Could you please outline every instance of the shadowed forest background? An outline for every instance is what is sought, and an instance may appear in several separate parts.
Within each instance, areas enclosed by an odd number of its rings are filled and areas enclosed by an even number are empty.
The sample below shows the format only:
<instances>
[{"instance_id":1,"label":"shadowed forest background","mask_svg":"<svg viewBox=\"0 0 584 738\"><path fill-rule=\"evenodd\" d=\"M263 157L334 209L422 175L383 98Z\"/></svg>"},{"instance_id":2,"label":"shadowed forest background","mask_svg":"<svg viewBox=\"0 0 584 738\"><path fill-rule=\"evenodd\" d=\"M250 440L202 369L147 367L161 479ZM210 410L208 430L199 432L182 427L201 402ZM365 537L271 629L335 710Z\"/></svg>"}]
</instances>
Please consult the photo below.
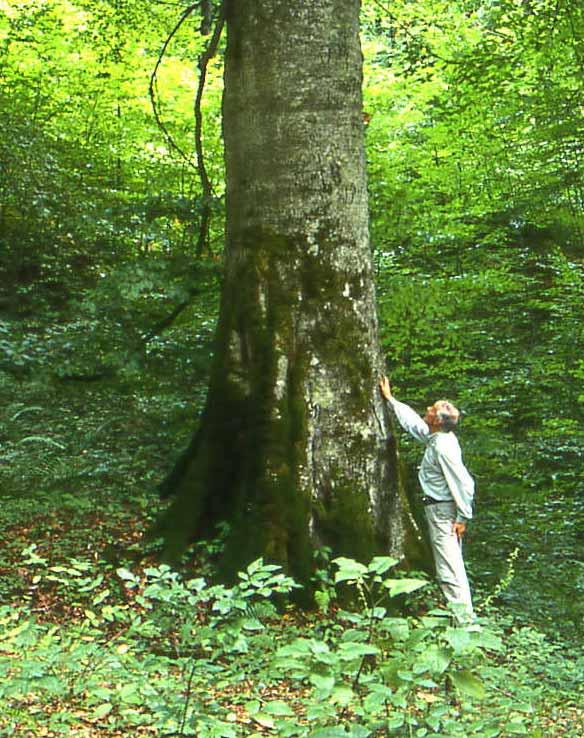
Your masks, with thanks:
<instances>
[{"instance_id":1,"label":"shadowed forest background","mask_svg":"<svg viewBox=\"0 0 584 738\"><path fill-rule=\"evenodd\" d=\"M225 211L221 108L224 40L215 37L218 3L56 0L0 0L0 520L4 536L0 557L0 726L12 735L203 735L207 736L298 735L319 738L383 736L581 736L581 650L584 591L584 389L583 269L584 251L584 7L574 0L363 1L361 21L371 246L375 268L381 341L395 395L420 411L437 398L448 398L464 412L458 435L477 488L475 515L465 551L475 598L491 624L474 644L428 621L440 598L431 586L416 590L373 640L374 603L345 616L334 586L386 576L385 563L365 571L337 561L336 583L326 548L316 557L314 586L320 594L318 614L304 614L282 603L289 581L260 563L239 587L187 585L156 559L161 541L143 538L165 507L157 491L193 434L207 391L222 278ZM182 575L210 580L225 530L215 538L194 543L182 562ZM280 617L290 632L311 640L269 663L269 640L280 641ZM377 691L360 683L391 638L395 652ZM403 438L400 457L413 500L420 449ZM353 655L332 647L350 622L357 633ZM281 598L270 611L266 598L275 592ZM250 615L252 594L262 601Z\"/></svg>"}]
</instances>

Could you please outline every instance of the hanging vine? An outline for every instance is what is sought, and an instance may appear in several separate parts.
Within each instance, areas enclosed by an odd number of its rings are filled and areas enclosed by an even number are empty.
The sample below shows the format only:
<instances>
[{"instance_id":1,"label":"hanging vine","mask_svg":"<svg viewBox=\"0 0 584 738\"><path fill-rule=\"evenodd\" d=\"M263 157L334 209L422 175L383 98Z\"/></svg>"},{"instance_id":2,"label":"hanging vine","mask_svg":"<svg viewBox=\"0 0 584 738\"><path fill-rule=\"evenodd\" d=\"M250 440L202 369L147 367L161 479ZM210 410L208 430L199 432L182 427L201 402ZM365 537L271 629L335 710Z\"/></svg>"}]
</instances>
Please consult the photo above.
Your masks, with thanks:
<instances>
[{"instance_id":1,"label":"hanging vine","mask_svg":"<svg viewBox=\"0 0 584 738\"><path fill-rule=\"evenodd\" d=\"M202 191L199 228L195 253L198 259L209 249L209 239L214 193L205 162L205 155L203 143L203 125L202 102L207 76L208 65L217 52L225 22L225 11L223 1L217 7L213 26L213 8L210 0L203 0L188 7L168 36L163 45L150 79L149 92L152 107L156 121L169 143L191 167L196 169L201 185ZM204 35L212 34L210 40L198 59L199 78L194 103L194 111L195 129L194 133L196 160L195 164L172 137L161 117L158 101L157 78L158 71L171 41L187 19L199 7L201 14L200 32ZM172 310L170 314L156 324L144 338L145 344L171 325L180 314L188 307L198 291L196 287L191 287L188 291L188 296Z\"/></svg>"}]
</instances>

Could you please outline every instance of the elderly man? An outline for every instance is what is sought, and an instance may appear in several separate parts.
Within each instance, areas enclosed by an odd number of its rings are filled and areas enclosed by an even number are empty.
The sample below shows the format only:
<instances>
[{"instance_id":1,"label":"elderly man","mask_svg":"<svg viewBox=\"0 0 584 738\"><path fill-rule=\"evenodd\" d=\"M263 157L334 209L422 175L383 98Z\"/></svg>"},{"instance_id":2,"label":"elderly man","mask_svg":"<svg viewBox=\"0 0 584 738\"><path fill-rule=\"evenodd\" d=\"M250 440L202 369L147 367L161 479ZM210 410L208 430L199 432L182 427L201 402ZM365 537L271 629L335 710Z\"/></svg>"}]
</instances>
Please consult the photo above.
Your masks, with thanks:
<instances>
[{"instance_id":1,"label":"elderly man","mask_svg":"<svg viewBox=\"0 0 584 738\"><path fill-rule=\"evenodd\" d=\"M462 555L462 541L467 522L472 516L472 504L474 493L474 482L463 462L458 440L452 431L456 427L460 413L452 404L446 401L439 401L428 407L424 419L408 406L393 397L389 380L384 376L380 381L380 393L390 404L402 428L426 446L418 476L423 493L422 500L424 504L438 581L448 602L454 603L457 620L463 622L472 620L473 614L471 595Z\"/></svg>"}]
</instances>

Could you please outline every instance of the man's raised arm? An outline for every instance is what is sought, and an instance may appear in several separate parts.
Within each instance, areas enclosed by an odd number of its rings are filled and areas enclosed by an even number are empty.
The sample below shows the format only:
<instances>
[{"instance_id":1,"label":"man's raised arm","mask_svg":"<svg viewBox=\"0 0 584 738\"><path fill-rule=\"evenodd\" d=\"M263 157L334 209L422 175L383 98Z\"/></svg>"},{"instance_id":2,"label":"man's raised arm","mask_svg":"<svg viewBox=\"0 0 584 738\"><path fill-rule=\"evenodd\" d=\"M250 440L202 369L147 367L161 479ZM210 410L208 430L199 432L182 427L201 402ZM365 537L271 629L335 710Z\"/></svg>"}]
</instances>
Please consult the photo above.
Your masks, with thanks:
<instances>
[{"instance_id":1,"label":"man's raised arm","mask_svg":"<svg viewBox=\"0 0 584 738\"><path fill-rule=\"evenodd\" d=\"M380 379L379 386L381 394L391 405L400 424L404 430L412 435L417 440L426 444L430 435L430 430L426 422L411 408L407 405L395 399L392 394L389 379L385 376Z\"/></svg>"}]
</instances>

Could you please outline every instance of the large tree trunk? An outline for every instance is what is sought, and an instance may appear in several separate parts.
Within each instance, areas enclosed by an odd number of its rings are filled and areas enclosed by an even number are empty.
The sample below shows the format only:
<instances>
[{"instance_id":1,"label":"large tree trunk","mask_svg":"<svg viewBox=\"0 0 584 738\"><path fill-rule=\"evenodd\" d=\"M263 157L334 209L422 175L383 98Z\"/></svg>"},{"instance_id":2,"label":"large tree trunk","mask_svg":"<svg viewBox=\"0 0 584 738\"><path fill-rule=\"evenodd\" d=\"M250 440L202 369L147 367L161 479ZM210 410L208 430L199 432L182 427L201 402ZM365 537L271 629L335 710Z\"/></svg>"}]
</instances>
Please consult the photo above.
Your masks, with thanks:
<instances>
[{"instance_id":1,"label":"large tree trunk","mask_svg":"<svg viewBox=\"0 0 584 738\"><path fill-rule=\"evenodd\" d=\"M223 109L227 186L227 238L225 271L214 364L206 406L192 447L170 479L178 495L164 523L169 549L176 550L224 519L232 526L222 564L231 572L259 554L286 564L291 572L305 581L310 570L312 545L327 544L346 555L364 559L376 552L403 553L405 504L398 480L396 453L376 384L383 367L378 344L374 287L368 232L368 215L361 99L362 61L359 39L359 0L233 0L227 4L227 42Z\"/></svg>"}]
</instances>

